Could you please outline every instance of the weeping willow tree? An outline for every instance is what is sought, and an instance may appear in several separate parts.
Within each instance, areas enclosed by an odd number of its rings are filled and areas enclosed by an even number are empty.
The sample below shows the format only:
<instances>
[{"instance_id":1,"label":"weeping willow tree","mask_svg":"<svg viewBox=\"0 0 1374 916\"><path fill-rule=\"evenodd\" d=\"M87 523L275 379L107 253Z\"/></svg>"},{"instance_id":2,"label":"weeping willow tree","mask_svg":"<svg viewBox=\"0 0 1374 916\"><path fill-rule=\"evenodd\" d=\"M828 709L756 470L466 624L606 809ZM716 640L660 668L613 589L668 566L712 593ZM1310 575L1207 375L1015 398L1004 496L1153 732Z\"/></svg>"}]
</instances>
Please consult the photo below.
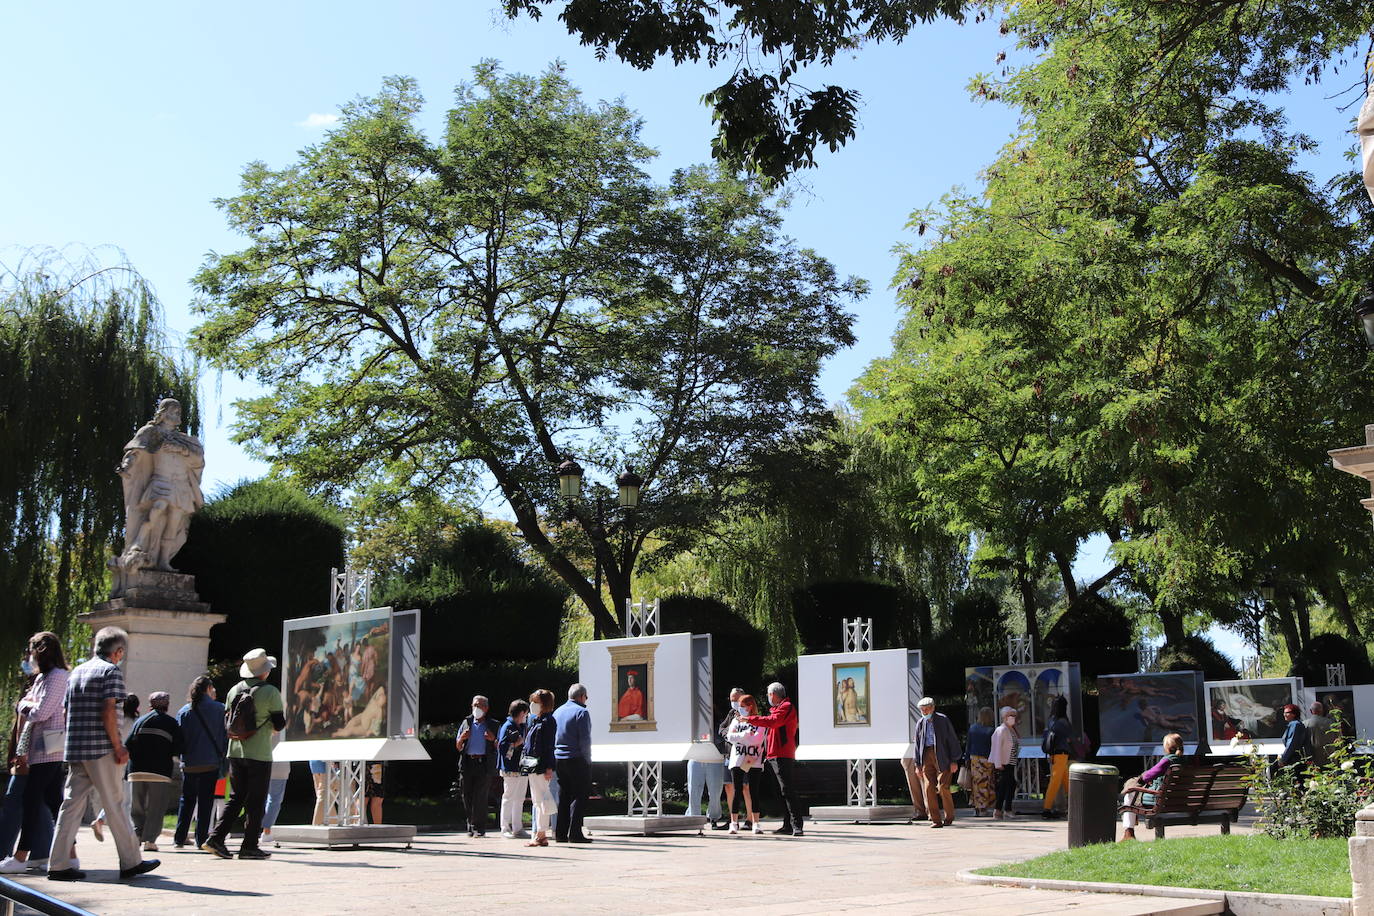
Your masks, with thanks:
<instances>
[{"instance_id":1,"label":"weeping willow tree","mask_svg":"<svg viewBox=\"0 0 1374 916\"><path fill-rule=\"evenodd\" d=\"M159 396L178 396L191 429L198 429L196 369L173 356L162 327L161 309L146 281L125 262L114 266L71 262L53 253L26 257L20 267L0 270L0 601L5 626L0 627L0 665L16 656L28 634L43 627L68 636L75 616L103 598L107 582L107 560L122 537L123 501L120 480L115 471L123 447L139 424L147 420Z\"/></svg>"}]
</instances>

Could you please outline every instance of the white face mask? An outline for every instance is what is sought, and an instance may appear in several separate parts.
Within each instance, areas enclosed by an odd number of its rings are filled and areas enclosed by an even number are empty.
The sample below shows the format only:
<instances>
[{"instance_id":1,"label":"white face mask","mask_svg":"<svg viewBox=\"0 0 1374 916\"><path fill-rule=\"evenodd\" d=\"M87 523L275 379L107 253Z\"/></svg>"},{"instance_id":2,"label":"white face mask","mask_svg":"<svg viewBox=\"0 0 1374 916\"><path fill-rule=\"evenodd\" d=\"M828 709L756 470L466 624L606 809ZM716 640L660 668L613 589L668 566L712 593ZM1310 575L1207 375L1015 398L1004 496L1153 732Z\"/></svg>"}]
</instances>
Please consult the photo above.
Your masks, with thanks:
<instances>
[{"instance_id":1,"label":"white face mask","mask_svg":"<svg viewBox=\"0 0 1374 916\"><path fill-rule=\"evenodd\" d=\"M736 701L731 701L731 708L737 712L742 712L743 708L741 704Z\"/></svg>"},{"instance_id":2,"label":"white face mask","mask_svg":"<svg viewBox=\"0 0 1374 916\"><path fill-rule=\"evenodd\" d=\"M472 716L474 720L481 720L484 716L485 712L482 708L474 706L472 709Z\"/></svg>"},{"instance_id":3,"label":"white face mask","mask_svg":"<svg viewBox=\"0 0 1374 916\"><path fill-rule=\"evenodd\" d=\"M34 668L30 660L26 656L21 663L21 669L24 676L31 676L34 672Z\"/></svg>"}]
</instances>

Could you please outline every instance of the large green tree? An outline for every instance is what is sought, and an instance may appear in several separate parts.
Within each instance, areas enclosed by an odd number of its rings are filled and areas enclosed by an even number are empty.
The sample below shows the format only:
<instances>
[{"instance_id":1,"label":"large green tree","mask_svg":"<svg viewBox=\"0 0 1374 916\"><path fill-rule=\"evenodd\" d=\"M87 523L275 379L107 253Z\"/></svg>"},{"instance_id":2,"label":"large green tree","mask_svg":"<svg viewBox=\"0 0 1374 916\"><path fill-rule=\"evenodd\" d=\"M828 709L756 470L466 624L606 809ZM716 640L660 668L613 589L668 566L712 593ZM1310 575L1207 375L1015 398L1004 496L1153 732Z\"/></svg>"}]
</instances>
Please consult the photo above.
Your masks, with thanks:
<instances>
[{"instance_id":1,"label":"large green tree","mask_svg":"<svg viewBox=\"0 0 1374 916\"><path fill-rule=\"evenodd\" d=\"M257 377L272 393L240 405L239 434L260 454L312 484L358 485L380 477L397 486L445 492L471 484L490 487L508 507L525 542L588 605L601 632L617 630L637 557L651 532L666 553L693 540L742 491L738 483L782 440L806 437L823 410L815 385L820 361L852 340L844 302L863 291L861 281L839 278L829 262L780 235L778 209L758 186L703 168L682 170L660 187L641 168L650 157L633 113L616 104L588 105L555 67L539 77L505 76L486 63L457 92L442 139L431 142L414 124L423 103L412 81L393 78L378 96L347 105L339 126L287 168L247 167L241 195L220 202L232 226L250 239L243 251L211 257L197 279L205 321L194 334L195 347L218 367ZM554 468L571 454L604 482L628 461L644 479L646 500L632 516L603 512L591 501L558 502ZM572 556L588 543L604 573L612 607Z\"/></svg>"},{"instance_id":2,"label":"large green tree","mask_svg":"<svg viewBox=\"0 0 1374 916\"><path fill-rule=\"evenodd\" d=\"M0 288L0 455L0 599L6 624L0 631L0 658L13 658L29 633L46 625L64 635L75 616L104 598L108 584L107 562L118 547L124 521L122 484L114 471L123 447L137 427L148 420L160 396L178 396L190 429L198 428L197 385L194 369L176 357L164 334L160 306L146 282L127 264L72 263L50 252L29 257L10 272Z\"/></svg>"},{"instance_id":3,"label":"large green tree","mask_svg":"<svg viewBox=\"0 0 1374 916\"><path fill-rule=\"evenodd\" d=\"M1014 105L1022 115L1021 130L987 171L982 193L954 195L936 212L916 214L914 228L934 237L906 252L898 279L908 314L890 358L873 365L854 393L868 422L924 458L916 474L956 527L1002 547L1007 563L1053 563L1067 570L1079 541L1096 532L1110 535L1117 565L1107 577L1145 597L1171 643L1183 641L1195 610L1225 621L1237 613L1237 594L1276 572L1284 591L1272 612L1294 652L1309 638L1307 602L1311 594L1329 594L1348 631L1359 634L1346 592L1368 578L1369 543L1354 487L1326 469L1325 450L1352 438L1366 416L1359 378L1369 366L1348 318L1353 289L1370 272L1369 209L1352 171L1323 186L1304 171L1301 154L1316 143L1289 127L1276 97L1297 79L1313 78L1353 53L1366 22L1347 6L1326 3L1328 17L1236 1L1209 20L1190 4L1122 3L1109 8L1071 1L1013 5L1007 23L1033 60L999 77L975 80L976 93Z\"/></svg>"}]
</instances>

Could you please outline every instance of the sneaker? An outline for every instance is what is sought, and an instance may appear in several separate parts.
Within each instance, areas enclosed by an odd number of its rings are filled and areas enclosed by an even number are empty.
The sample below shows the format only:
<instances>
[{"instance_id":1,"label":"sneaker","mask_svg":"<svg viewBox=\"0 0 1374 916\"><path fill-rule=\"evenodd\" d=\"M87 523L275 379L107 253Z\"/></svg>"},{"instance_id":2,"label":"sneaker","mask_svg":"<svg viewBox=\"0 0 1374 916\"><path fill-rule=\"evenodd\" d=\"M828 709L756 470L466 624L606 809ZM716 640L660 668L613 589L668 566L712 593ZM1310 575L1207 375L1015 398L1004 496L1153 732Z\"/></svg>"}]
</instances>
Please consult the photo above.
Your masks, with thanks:
<instances>
[{"instance_id":1,"label":"sneaker","mask_svg":"<svg viewBox=\"0 0 1374 916\"><path fill-rule=\"evenodd\" d=\"M154 852L158 852L158 847L155 842L150 841L143 843L142 848L143 851Z\"/></svg>"},{"instance_id":2,"label":"sneaker","mask_svg":"<svg viewBox=\"0 0 1374 916\"><path fill-rule=\"evenodd\" d=\"M754 822L753 826L752 831L754 835L763 835L763 830L759 822Z\"/></svg>"},{"instance_id":3,"label":"sneaker","mask_svg":"<svg viewBox=\"0 0 1374 916\"><path fill-rule=\"evenodd\" d=\"M506 839L514 839L516 838L514 833L508 830L504 830L501 832L501 836Z\"/></svg>"},{"instance_id":4,"label":"sneaker","mask_svg":"<svg viewBox=\"0 0 1374 916\"><path fill-rule=\"evenodd\" d=\"M719 831L729 829L729 821L721 819L723 820L711 822L710 827L713 830Z\"/></svg>"},{"instance_id":5,"label":"sneaker","mask_svg":"<svg viewBox=\"0 0 1374 916\"><path fill-rule=\"evenodd\" d=\"M0 861L0 874L19 874L27 871L29 867L29 862L19 860L12 856Z\"/></svg>"},{"instance_id":6,"label":"sneaker","mask_svg":"<svg viewBox=\"0 0 1374 916\"><path fill-rule=\"evenodd\" d=\"M212 837L201 846L201 849L223 859L232 859L233 855L222 841Z\"/></svg>"},{"instance_id":7,"label":"sneaker","mask_svg":"<svg viewBox=\"0 0 1374 916\"><path fill-rule=\"evenodd\" d=\"M242 860L265 860L271 857L271 853L256 847L240 850L237 857Z\"/></svg>"},{"instance_id":8,"label":"sneaker","mask_svg":"<svg viewBox=\"0 0 1374 916\"><path fill-rule=\"evenodd\" d=\"M29 873L43 873L47 871L48 867L49 859L46 857L41 859L36 859L30 858L26 863ZM72 867L79 868L79 861L74 857L72 860Z\"/></svg>"},{"instance_id":9,"label":"sneaker","mask_svg":"<svg viewBox=\"0 0 1374 916\"><path fill-rule=\"evenodd\" d=\"M732 821L729 825L728 830L729 835L738 835L739 831L738 827L738 823Z\"/></svg>"}]
</instances>

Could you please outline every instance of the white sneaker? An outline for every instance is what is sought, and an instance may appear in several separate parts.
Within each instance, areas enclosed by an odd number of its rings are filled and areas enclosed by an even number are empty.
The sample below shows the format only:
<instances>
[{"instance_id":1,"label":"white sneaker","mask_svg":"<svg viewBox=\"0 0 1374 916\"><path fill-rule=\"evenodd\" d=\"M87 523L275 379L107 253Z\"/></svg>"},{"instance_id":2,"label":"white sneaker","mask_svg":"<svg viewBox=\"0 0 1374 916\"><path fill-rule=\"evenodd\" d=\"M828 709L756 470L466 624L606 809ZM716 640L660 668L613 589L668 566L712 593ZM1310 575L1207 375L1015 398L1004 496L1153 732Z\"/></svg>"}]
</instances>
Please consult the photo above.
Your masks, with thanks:
<instances>
[{"instance_id":1,"label":"white sneaker","mask_svg":"<svg viewBox=\"0 0 1374 916\"><path fill-rule=\"evenodd\" d=\"M29 864L27 861L21 861L12 856L0 861L0 874L18 874L27 871Z\"/></svg>"},{"instance_id":2,"label":"white sneaker","mask_svg":"<svg viewBox=\"0 0 1374 916\"><path fill-rule=\"evenodd\" d=\"M739 827L738 822L732 821L727 832L731 835L738 835L739 831Z\"/></svg>"},{"instance_id":3,"label":"white sneaker","mask_svg":"<svg viewBox=\"0 0 1374 916\"><path fill-rule=\"evenodd\" d=\"M756 835L762 835L764 831L763 830L760 822L754 822L752 832Z\"/></svg>"},{"instance_id":4,"label":"white sneaker","mask_svg":"<svg viewBox=\"0 0 1374 916\"><path fill-rule=\"evenodd\" d=\"M25 864L31 873L46 873L48 866L48 857L40 859L30 858Z\"/></svg>"},{"instance_id":5,"label":"white sneaker","mask_svg":"<svg viewBox=\"0 0 1374 916\"><path fill-rule=\"evenodd\" d=\"M515 839L516 835L512 832L508 830L503 830L501 834L502 837L508 839Z\"/></svg>"}]
</instances>

